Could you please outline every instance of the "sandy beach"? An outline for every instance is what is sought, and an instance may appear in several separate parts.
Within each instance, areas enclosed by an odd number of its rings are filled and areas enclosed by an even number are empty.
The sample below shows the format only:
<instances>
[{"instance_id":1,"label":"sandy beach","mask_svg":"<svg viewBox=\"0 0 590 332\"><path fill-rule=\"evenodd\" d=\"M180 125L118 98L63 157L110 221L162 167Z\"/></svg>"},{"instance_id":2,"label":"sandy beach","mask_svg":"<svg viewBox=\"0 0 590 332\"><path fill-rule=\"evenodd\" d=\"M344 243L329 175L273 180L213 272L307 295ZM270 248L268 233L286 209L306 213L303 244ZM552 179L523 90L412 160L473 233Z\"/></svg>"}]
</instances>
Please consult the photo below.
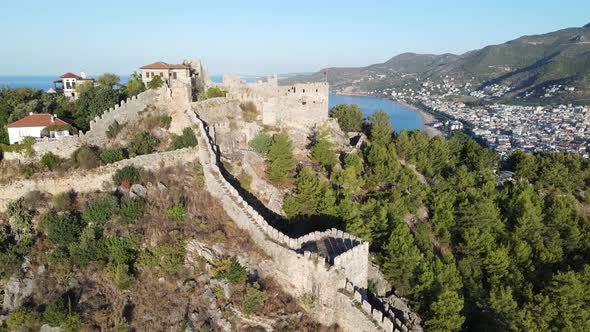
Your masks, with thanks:
<instances>
[{"instance_id":1,"label":"sandy beach","mask_svg":"<svg viewBox=\"0 0 590 332\"><path fill-rule=\"evenodd\" d=\"M392 99L396 102L404 106L417 112L420 116L422 120L423 124L423 129L431 138L437 135L444 135L441 131L437 129L432 126L437 121L435 117L431 114L415 106L409 104L404 101L400 100Z\"/></svg>"}]
</instances>

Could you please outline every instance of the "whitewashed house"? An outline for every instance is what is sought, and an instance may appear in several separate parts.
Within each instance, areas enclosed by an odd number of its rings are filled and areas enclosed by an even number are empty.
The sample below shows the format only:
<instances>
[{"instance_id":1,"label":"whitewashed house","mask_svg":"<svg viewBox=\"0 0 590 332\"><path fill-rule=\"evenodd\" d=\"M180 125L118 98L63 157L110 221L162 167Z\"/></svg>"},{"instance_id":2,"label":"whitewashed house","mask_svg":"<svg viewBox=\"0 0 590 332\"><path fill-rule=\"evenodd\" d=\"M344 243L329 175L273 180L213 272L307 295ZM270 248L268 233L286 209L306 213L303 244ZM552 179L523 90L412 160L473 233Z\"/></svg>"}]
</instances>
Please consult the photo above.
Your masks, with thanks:
<instances>
[{"instance_id":1,"label":"whitewashed house","mask_svg":"<svg viewBox=\"0 0 590 332\"><path fill-rule=\"evenodd\" d=\"M83 72L79 75L69 72L61 75L59 79L53 81L55 89L54 88L52 92L65 95L65 96L75 100L80 96L76 89L80 84L87 83L94 84L94 79L90 78L87 78L85 73Z\"/></svg>"},{"instance_id":2,"label":"whitewashed house","mask_svg":"<svg viewBox=\"0 0 590 332\"><path fill-rule=\"evenodd\" d=\"M70 136L69 128L70 128L69 124L62 120L51 114L36 114L30 113L29 115L19 120L9 124L7 126L10 144L20 143L25 137L32 137L36 139L41 139L44 137L48 137L51 139L59 139L63 137ZM48 127L53 127L55 130L44 131L42 130Z\"/></svg>"}]
</instances>

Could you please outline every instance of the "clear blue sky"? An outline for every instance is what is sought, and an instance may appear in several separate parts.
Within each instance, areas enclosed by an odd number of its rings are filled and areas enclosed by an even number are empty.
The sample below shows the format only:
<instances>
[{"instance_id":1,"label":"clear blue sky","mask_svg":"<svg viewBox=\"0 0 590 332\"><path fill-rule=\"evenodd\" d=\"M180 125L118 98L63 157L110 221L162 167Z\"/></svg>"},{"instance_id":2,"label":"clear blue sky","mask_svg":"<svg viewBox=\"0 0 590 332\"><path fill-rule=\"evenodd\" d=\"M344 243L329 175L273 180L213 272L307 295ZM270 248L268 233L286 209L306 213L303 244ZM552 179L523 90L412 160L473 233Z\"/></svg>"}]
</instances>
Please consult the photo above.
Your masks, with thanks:
<instances>
[{"instance_id":1,"label":"clear blue sky","mask_svg":"<svg viewBox=\"0 0 590 332\"><path fill-rule=\"evenodd\" d=\"M159 60L179 62L186 58L201 58L210 73L230 72L244 74L280 73L312 71L331 66L361 66L384 61L401 52L438 53L460 53L490 44L496 44L527 34L536 34L568 27L582 26L590 22L590 0L561 0L557 1L523 0L467 1L443 0L327 1L321 0L227 1L150 1L108 0L92 1L2 0L0 7L0 28L2 32L0 43L0 75L42 75L84 70L93 75L106 71L127 74L143 64Z\"/></svg>"}]
</instances>

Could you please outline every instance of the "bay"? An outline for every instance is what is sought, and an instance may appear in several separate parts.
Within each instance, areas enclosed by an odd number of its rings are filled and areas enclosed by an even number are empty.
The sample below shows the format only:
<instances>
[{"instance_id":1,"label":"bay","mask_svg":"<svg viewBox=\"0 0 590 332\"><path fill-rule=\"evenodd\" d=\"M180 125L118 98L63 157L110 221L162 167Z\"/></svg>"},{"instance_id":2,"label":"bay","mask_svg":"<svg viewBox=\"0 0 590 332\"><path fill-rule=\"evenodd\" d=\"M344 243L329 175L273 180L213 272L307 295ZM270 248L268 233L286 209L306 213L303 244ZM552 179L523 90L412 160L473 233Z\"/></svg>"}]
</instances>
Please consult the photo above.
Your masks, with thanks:
<instances>
[{"instance_id":1,"label":"bay","mask_svg":"<svg viewBox=\"0 0 590 332\"><path fill-rule=\"evenodd\" d=\"M394 129L398 133L402 130L412 130L416 129L423 130L424 126L423 120L418 112L392 100L383 98L364 96L355 96L331 94L329 96L329 109L339 104L356 104L362 109L364 117L367 117L376 111L380 109L386 112L390 117L391 122Z\"/></svg>"}]
</instances>

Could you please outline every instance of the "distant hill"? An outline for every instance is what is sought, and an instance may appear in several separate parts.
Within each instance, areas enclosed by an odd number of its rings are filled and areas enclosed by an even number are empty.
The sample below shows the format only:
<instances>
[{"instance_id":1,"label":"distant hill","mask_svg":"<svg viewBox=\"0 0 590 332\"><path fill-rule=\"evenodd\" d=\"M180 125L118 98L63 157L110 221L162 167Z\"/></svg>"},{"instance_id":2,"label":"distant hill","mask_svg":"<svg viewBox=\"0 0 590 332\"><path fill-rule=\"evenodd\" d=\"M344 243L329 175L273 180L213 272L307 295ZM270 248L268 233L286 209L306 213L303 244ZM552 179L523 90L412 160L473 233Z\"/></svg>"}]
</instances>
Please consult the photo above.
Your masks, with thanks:
<instances>
[{"instance_id":1,"label":"distant hill","mask_svg":"<svg viewBox=\"0 0 590 332\"><path fill-rule=\"evenodd\" d=\"M356 93L365 93L387 87L411 86L427 81L437 82L447 77L452 78L459 85L469 82L474 89L480 89L493 84L510 86L512 90L507 97L524 97L526 92L537 91L550 85L559 84L571 86L577 90L567 98L590 101L590 24L580 28L569 28L545 34L521 37L503 44L487 46L479 50L471 51L461 55L447 54L438 55L426 54L404 53L396 56L383 63L357 68L327 68L309 75L300 75L284 80L284 83L324 80L323 72L327 71L328 80L333 91Z\"/></svg>"}]
</instances>

